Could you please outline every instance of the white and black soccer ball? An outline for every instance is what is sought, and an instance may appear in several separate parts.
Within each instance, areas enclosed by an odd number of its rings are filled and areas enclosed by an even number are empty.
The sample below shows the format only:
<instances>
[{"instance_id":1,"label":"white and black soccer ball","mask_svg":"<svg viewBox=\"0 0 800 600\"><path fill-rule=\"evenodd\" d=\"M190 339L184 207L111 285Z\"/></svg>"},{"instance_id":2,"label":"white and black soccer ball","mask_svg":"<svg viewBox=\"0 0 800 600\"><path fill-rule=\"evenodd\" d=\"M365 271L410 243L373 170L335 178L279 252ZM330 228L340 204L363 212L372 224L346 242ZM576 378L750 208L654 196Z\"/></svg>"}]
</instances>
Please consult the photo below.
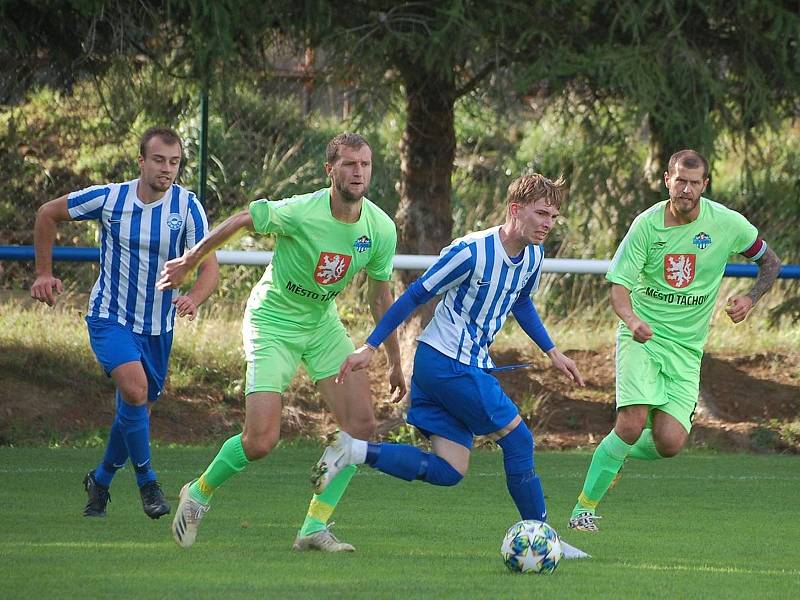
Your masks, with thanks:
<instances>
[{"instance_id":1,"label":"white and black soccer ball","mask_svg":"<svg viewBox=\"0 0 800 600\"><path fill-rule=\"evenodd\" d=\"M505 564L511 572L545 574L552 573L558 565L563 555L560 539L556 531L546 523L535 520L522 520L509 528L503 540L500 551Z\"/></svg>"}]
</instances>

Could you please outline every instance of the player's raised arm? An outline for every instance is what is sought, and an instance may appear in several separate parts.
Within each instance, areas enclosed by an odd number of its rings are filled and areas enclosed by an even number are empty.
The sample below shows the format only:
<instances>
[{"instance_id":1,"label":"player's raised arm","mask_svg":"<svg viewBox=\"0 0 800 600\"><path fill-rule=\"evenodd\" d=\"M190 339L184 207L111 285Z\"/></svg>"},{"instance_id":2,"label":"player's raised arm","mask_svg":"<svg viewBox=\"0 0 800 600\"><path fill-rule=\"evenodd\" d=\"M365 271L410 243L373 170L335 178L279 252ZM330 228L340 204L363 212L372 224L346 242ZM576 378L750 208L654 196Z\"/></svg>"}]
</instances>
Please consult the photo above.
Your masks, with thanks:
<instances>
[{"instance_id":1,"label":"player's raised arm","mask_svg":"<svg viewBox=\"0 0 800 600\"><path fill-rule=\"evenodd\" d=\"M60 294L64 290L60 279L53 277L52 268L52 250L56 235L57 224L71 219L68 210L67 196L65 195L45 203L38 209L34 227L35 268L36 278L31 287L31 297L52 307L56 302L56 294Z\"/></svg>"},{"instance_id":2,"label":"player's raised arm","mask_svg":"<svg viewBox=\"0 0 800 600\"><path fill-rule=\"evenodd\" d=\"M245 209L227 219L215 228L196 245L182 256L166 262L156 286L160 290L179 287L191 271L195 269L207 256L231 238L243 228L253 229L253 221L249 211Z\"/></svg>"}]
</instances>

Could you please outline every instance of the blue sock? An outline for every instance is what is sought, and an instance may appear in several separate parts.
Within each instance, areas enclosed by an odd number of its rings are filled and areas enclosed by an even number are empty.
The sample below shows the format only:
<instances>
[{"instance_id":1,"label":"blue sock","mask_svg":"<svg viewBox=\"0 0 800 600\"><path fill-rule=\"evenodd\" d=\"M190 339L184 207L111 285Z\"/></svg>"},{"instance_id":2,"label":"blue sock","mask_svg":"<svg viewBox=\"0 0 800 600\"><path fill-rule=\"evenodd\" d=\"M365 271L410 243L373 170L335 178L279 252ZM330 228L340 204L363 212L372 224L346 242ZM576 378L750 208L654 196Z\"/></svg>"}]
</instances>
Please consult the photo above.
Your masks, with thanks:
<instances>
[{"instance_id":1,"label":"blue sock","mask_svg":"<svg viewBox=\"0 0 800 600\"><path fill-rule=\"evenodd\" d=\"M122 402L118 412L118 417L124 438L136 475L138 487L156 479L156 475L151 466L150 446L149 441L149 417L147 405L135 406Z\"/></svg>"},{"instance_id":2,"label":"blue sock","mask_svg":"<svg viewBox=\"0 0 800 600\"><path fill-rule=\"evenodd\" d=\"M540 479L532 470L528 473L520 474L507 474L507 487L523 520L531 520L546 521L547 517L546 505Z\"/></svg>"},{"instance_id":3,"label":"blue sock","mask_svg":"<svg viewBox=\"0 0 800 600\"><path fill-rule=\"evenodd\" d=\"M459 483L463 477L461 473L451 466L449 462L434 454L425 453L427 456L427 469L422 478L425 481L434 485L445 486L453 486Z\"/></svg>"},{"instance_id":4,"label":"blue sock","mask_svg":"<svg viewBox=\"0 0 800 600\"><path fill-rule=\"evenodd\" d=\"M529 519L545 521L547 516L546 505L540 479L536 474L534 470L533 452L534 446L532 434L524 423L520 423L513 431L497 442L503 450L504 456L504 467L506 474L507 488L520 514L521 518L525 520Z\"/></svg>"},{"instance_id":5,"label":"blue sock","mask_svg":"<svg viewBox=\"0 0 800 600\"><path fill-rule=\"evenodd\" d=\"M384 443L379 444L369 443L367 452L366 463L382 472L407 481L419 479L435 485L450 486L457 484L462 478L461 474L442 458L409 445Z\"/></svg>"},{"instance_id":6,"label":"blue sock","mask_svg":"<svg viewBox=\"0 0 800 600\"><path fill-rule=\"evenodd\" d=\"M114 476L117 470L125 464L129 456L118 415L116 416L111 428L103 460L95 470L95 480L102 486L109 487Z\"/></svg>"}]
</instances>

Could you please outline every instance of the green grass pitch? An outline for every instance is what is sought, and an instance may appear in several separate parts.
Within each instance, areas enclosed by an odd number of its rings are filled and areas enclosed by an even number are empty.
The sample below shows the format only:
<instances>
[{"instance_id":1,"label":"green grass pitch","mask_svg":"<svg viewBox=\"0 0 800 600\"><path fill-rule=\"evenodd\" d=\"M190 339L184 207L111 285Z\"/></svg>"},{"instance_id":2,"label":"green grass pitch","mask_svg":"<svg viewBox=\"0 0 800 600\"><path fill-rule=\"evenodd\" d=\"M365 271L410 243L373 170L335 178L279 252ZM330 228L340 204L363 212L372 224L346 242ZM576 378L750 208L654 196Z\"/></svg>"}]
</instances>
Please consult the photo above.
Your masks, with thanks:
<instances>
[{"instance_id":1,"label":"green grass pitch","mask_svg":"<svg viewBox=\"0 0 800 600\"><path fill-rule=\"evenodd\" d=\"M466 480L453 489L399 481L365 467L358 472L334 517L338 537L354 544L358 551L350 555L294 554L289 549L310 497L307 472L321 450L310 446L284 446L219 489L194 547L183 551L171 541L169 517L153 522L143 514L130 468L118 473L107 519L88 519L80 516L85 499L80 479L99 459L100 449L68 449L0 448L0 562L3 578L0 596L11 598L133 597L204 598L515 598L519 597L568 598L800 598L800 527L795 504L800 487L800 457L785 456L722 455L694 452L656 463L628 461L621 482L602 505L599 535L570 533L565 524L591 455L585 452L537 453L537 468L543 480L552 525L570 542L594 555L591 560L563 561L552 576L510 574L503 565L498 551L505 530L518 519L506 490L500 451L476 451ZM217 450L210 448L156 448L153 457L166 493L175 507L180 486L204 467Z\"/></svg>"}]
</instances>

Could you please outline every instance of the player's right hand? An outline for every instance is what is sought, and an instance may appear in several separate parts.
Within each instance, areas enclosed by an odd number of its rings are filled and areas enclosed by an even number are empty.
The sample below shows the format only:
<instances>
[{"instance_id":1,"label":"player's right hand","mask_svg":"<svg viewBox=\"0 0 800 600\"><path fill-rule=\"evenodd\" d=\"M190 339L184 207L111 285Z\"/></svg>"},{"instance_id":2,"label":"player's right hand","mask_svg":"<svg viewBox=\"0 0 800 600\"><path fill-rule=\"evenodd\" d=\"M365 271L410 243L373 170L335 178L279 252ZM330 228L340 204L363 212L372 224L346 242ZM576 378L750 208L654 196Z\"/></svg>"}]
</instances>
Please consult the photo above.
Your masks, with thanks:
<instances>
[{"instance_id":1,"label":"player's right hand","mask_svg":"<svg viewBox=\"0 0 800 600\"><path fill-rule=\"evenodd\" d=\"M647 323L637 318L632 320L627 325L633 335L634 340L640 343L644 343L654 336L652 330Z\"/></svg>"},{"instance_id":2,"label":"player's right hand","mask_svg":"<svg viewBox=\"0 0 800 600\"><path fill-rule=\"evenodd\" d=\"M342 364L338 375L335 380L337 384L342 383L350 371L357 371L368 367L375 353L375 349L371 346L364 344L346 358Z\"/></svg>"},{"instance_id":3,"label":"player's right hand","mask_svg":"<svg viewBox=\"0 0 800 600\"><path fill-rule=\"evenodd\" d=\"M50 306L56 305L56 295L63 293L63 286L61 280L50 275L42 275L37 277L31 288L31 297Z\"/></svg>"},{"instance_id":4,"label":"player's right hand","mask_svg":"<svg viewBox=\"0 0 800 600\"><path fill-rule=\"evenodd\" d=\"M181 285L192 268L186 264L184 257L179 257L166 262L161 272L160 277L156 283L157 290L176 289Z\"/></svg>"}]
</instances>

